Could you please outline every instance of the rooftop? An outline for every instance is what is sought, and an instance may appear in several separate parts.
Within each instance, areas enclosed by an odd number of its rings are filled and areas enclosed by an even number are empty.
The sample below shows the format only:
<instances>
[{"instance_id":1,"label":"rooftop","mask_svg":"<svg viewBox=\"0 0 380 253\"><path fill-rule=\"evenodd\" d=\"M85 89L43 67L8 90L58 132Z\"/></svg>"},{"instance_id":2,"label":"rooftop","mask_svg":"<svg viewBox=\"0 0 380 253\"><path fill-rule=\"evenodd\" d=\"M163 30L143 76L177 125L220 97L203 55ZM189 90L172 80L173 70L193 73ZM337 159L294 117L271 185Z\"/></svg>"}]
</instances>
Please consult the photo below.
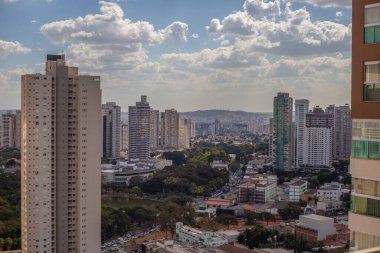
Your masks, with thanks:
<instances>
[{"instance_id":1,"label":"rooftop","mask_svg":"<svg viewBox=\"0 0 380 253\"><path fill-rule=\"evenodd\" d=\"M292 183L289 185L297 186L301 186L305 184L306 182L307 184L307 182L303 180L299 180L297 181Z\"/></svg>"},{"instance_id":2,"label":"rooftop","mask_svg":"<svg viewBox=\"0 0 380 253\"><path fill-rule=\"evenodd\" d=\"M306 218L320 221L333 220L333 218L326 217L324 216L313 214L309 214L311 215L302 215L299 217L304 217Z\"/></svg>"}]
</instances>

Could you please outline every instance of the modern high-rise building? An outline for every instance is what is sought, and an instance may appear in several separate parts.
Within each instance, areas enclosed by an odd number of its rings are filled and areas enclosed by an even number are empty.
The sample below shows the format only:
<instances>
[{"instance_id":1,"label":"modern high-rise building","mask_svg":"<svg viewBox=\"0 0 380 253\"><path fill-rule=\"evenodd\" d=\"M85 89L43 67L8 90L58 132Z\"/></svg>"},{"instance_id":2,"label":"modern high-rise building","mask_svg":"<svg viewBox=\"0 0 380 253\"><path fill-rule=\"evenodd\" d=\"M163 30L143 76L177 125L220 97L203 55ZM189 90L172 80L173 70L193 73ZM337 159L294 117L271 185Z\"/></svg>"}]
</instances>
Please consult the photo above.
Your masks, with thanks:
<instances>
[{"instance_id":1,"label":"modern high-rise building","mask_svg":"<svg viewBox=\"0 0 380 253\"><path fill-rule=\"evenodd\" d=\"M220 135L221 125L221 123L219 119L215 119L214 123L215 127L215 134L216 136Z\"/></svg>"},{"instance_id":2,"label":"modern high-rise building","mask_svg":"<svg viewBox=\"0 0 380 253\"><path fill-rule=\"evenodd\" d=\"M191 130L191 125L192 121L189 119L187 119L180 117L179 122L179 148L184 149L188 149L190 148Z\"/></svg>"},{"instance_id":3,"label":"modern high-rise building","mask_svg":"<svg viewBox=\"0 0 380 253\"><path fill-rule=\"evenodd\" d=\"M102 118L103 140L103 158L116 158L120 156L121 144L121 107L114 102L107 102L106 104L102 104Z\"/></svg>"},{"instance_id":4,"label":"modern high-rise building","mask_svg":"<svg viewBox=\"0 0 380 253\"><path fill-rule=\"evenodd\" d=\"M320 107L315 107L312 112L306 113L305 130L305 137L304 142L306 147L305 152L307 159L305 164L316 167L330 167L332 164L332 146L333 134L334 118L333 114L327 113L323 111Z\"/></svg>"},{"instance_id":5,"label":"modern high-rise building","mask_svg":"<svg viewBox=\"0 0 380 253\"><path fill-rule=\"evenodd\" d=\"M77 67L65 66L65 55L48 55L45 67L46 74L30 74L22 76L21 114L22 118L21 177L21 187L22 253L38 253L42 252L51 253L100 253L101 231L101 174L100 170L101 156L101 93L99 76L79 75Z\"/></svg>"},{"instance_id":6,"label":"modern high-rise building","mask_svg":"<svg viewBox=\"0 0 380 253\"><path fill-rule=\"evenodd\" d=\"M380 0L353 0L352 5L352 95L352 146L350 166L350 171L353 183L351 201L351 211L349 214L349 226L351 233L351 240L355 248L362 249L378 246L380 246L380 24Z\"/></svg>"},{"instance_id":7,"label":"modern high-rise building","mask_svg":"<svg viewBox=\"0 0 380 253\"><path fill-rule=\"evenodd\" d=\"M0 148L13 148L20 149L21 147L21 114L20 110L15 110L17 111L11 111L0 115Z\"/></svg>"},{"instance_id":8,"label":"modern high-rise building","mask_svg":"<svg viewBox=\"0 0 380 253\"><path fill-rule=\"evenodd\" d=\"M272 127L273 143L272 150L273 162L275 170L283 170L287 171L292 169L292 116L293 100L288 93L278 93L274 100Z\"/></svg>"},{"instance_id":9,"label":"modern high-rise building","mask_svg":"<svg viewBox=\"0 0 380 253\"><path fill-rule=\"evenodd\" d=\"M151 129L150 135L150 148L153 149L158 149L159 147L159 111L157 110L151 110L151 121L150 125Z\"/></svg>"},{"instance_id":10,"label":"modern high-rise building","mask_svg":"<svg viewBox=\"0 0 380 253\"><path fill-rule=\"evenodd\" d=\"M195 138L196 136L196 123L195 121L191 121L191 128L190 132L191 132L190 136L191 138Z\"/></svg>"},{"instance_id":11,"label":"modern high-rise building","mask_svg":"<svg viewBox=\"0 0 380 253\"><path fill-rule=\"evenodd\" d=\"M129 134L129 139L128 137L129 144L128 155L129 159L146 159L150 158L150 144L151 122L151 109L147 100L147 96L143 95L142 94L140 102L136 102L136 106L129 106Z\"/></svg>"},{"instance_id":12,"label":"modern high-rise building","mask_svg":"<svg viewBox=\"0 0 380 253\"><path fill-rule=\"evenodd\" d=\"M121 123L121 149L123 150L127 150L128 148L128 138L129 127L127 123Z\"/></svg>"},{"instance_id":13,"label":"modern high-rise building","mask_svg":"<svg viewBox=\"0 0 380 253\"><path fill-rule=\"evenodd\" d=\"M174 109L168 109L161 113L161 137L162 147L168 149L178 149L179 147L179 113Z\"/></svg>"},{"instance_id":14,"label":"modern high-rise building","mask_svg":"<svg viewBox=\"0 0 380 253\"><path fill-rule=\"evenodd\" d=\"M295 156L295 166L298 168L306 163L307 158L306 153L307 149L307 145L305 145L305 135L306 115L309 110L309 100L303 99L296 99L295 102L295 129L296 127L295 134L295 149L294 149L296 153Z\"/></svg>"},{"instance_id":15,"label":"modern high-rise building","mask_svg":"<svg viewBox=\"0 0 380 253\"><path fill-rule=\"evenodd\" d=\"M326 108L326 112L330 113L334 115L333 139L333 160L348 160L350 156L351 150L352 127L351 112L349 105L347 104L343 106L339 106L331 105Z\"/></svg>"}]
</instances>

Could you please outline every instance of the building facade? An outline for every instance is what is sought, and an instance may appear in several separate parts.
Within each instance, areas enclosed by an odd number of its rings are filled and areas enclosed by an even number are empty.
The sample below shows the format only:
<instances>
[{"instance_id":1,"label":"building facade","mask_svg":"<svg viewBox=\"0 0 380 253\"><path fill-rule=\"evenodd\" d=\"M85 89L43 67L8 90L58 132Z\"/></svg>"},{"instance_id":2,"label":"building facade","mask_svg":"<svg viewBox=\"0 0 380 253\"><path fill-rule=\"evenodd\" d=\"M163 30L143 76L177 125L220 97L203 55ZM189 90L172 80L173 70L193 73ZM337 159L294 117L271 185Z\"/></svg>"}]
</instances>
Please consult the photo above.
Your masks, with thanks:
<instances>
[{"instance_id":1,"label":"building facade","mask_svg":"<svg viewBox=\"0 0 380 253\"><path fill-rule=\"evenodd\" d=\"M292 124L293 104L293 100L288 93L278 93L274 99L272 127L272 153L274 168L276 170L283 170L287 171L292 169Z\"/></svg>"},{"instance_id":2,"label":"building facade","mask_svg":"<svg viewBox=\"0 0 380 253\"><path fill-rule=\"evenodd\" d=\"M334 115L333 136L333 147L332 145L333 159L336 160L347 160L350 158L351 150L352 128L351 111L349 106L347 104L343 106L339 106L331 105L326 108L326 112Z\"/></svg>"},{"instance_id":3,"label":"building facade","mask_svg":"<svg viewBox=\"0 0 380 253\"><path fill-rule=\"evenodd\" d=\"M100 252L101 210L100 206L101 198L101 175L100 171L101 147L101 101L100 76L78 75L78 68L66 66L64 55L47 55L46 74L30 74L22 76L21 118L22 124L21 171L21 185L22 253L29 253L39 252L56 253Z\"/></svg>"},{"instance_id":4,"label":"building facade","mask_svg":"<svg viewBox=\"0 0 380 253\"><path fill-rule=\"evenodd\" d=\"M151 110L151 121L150 125L151 129L150 135L150 148L153 149L158 149L159 147L159 111L157 110Z\"/></svg>"},{"instance_id":5,"label":"building facade","mask_svg":"<svg viewBox=\"0 0 380 253\"><path fill-rule=\"evenodd\" d=\"M296 153L295 157L296 157L295 165L298 169L301 165L305 165L307 160L307 155L306 157L307 149L307 143L305 143L306 136L305 132L306 122L306 115L309 111L309 100L303 99L296 99L295 102L295 125L296 129L295 138L295 149Z\"/></svg>"},{"instance_id":6,"label":"building facade","mask_svg":"<svg viewBox=\"0 0 380 253\"><path fill-rule=\"evenodd\" d=\"M176 225L176 234L181 241L183 241L193 243L199 243L204 245L208 247L218 247L220 246L228 243L228 241L220 235L216 233L211 232L207 232L196 229L185 225L184 226L182 222L177 222Z\"/></svg>"},{"instance_id":7,"label":"building facade","mask_svg":"<svg viewBox=\"0 0 380 253\"><path fill-rule=\"evenodd\" d=\"M351 231L351 239L356 249L363 249L378 246L380 246L380 187L380 170L380 74L380 39L379 35L380 11L380 0L361 0L352 2L352 50L352 132L352 147L350 167L350 171L353 179L352 202L352 208L349 214L349 227Z\"/></svg>"},{"instance_id":8,"label":"building facade","mask_svg":"<svg viewBox=\"0 0 380 253\"><path fill-rule=\"evenodd\" d=\"M121 107L114 102L107 102L106 104L102 104L102 113L103 145L103 158L116 158L120 156L121 144Z\"/></svg>"},{"instance_id":9,"label":"building facade","mask_svg":"<svg viewBox=\"0 0 380 253\"><path fill-rule=\"evenodd\" d=\"M179 113L174 109L168 109L161 113L161 134L162 148L169 149L178 149L179 147L179 118L180 120Z\"/></svg>"},{"instance_id":10,"label":"building facade","mask_svg":"<svg viewBox=\"0 0 380 253\"><path fill-rule=\"evenodd\" d=\"M325 113L320 107L315 107L313 111L306 114L305 140L307 147L306 151L306 155L307 159L306 164L315 167L332 167L332 146L333 134L334 118L333 114Z\"/></svg>"},{"instance_id":11,"label":"building facade","mask_svg":"<svg viewBox=\"0 0 380 253\"><path fill-rule=\"evenodd\" d=\"M293 181L289 186L289 201L299 201L302 194L303 195L307 190L307 181L303 180Z\"/></svg>"},{"instance_id":12,"label":"building facade","mask_svg":"<svg viewBox=\"0 0 380 253\"><path fill-rule=\"evenodd\" d=\"M121 123L121 149L123 150L127 150L128 148L128 142L129 136L128 131L129 133L129 128L128 123Z\"/></svg>"},{"instance_id":13,"label":"building facade","mask_svg":"<svg viewBox=\"0 0 380 253\"><path fill-rule=\"evenodd\" d=\"M184 149L188 149L190 148L191 130L191 125L192 121L189 119L187 119L180 117L179 122L179 148Z\"/></svg>"},{"instance_id":14,"label":"building facade","mask_svg":"<svg viewBox=\"0 0 380 253\"><path fill-rule=\"evenodd\" d=\"M147 96L143 95L140 102L136 102L136 106L129 106L129 135L128 142L129 140L128 151L128 156L129 160L134 159L146 159L150 158L150 150L151 116L151 109L147 100Z\"/></svg>"},{"instance_id":15,"label":"building facade","mask_svg":"<svg viewBox=\"0 0 380 253\"><path fill-rule=\"evenodd\" d=\"M21 111L19 110L15 110L17 111L8 112L0 115L0 148L13 148L20 149L21 147Z\"/></svg>"}]
</instances>

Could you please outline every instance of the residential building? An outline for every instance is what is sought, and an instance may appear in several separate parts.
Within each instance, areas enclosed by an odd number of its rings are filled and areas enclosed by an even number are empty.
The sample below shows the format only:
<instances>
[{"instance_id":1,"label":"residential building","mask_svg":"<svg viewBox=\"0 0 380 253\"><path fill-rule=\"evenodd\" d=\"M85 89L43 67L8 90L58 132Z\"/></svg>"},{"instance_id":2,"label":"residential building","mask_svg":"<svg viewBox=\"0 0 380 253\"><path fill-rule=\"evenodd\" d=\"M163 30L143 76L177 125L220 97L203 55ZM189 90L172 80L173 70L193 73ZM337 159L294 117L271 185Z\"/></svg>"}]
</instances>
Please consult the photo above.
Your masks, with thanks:
<instances>
[{"instance_id":1,"label":"residential building","mask_svg":"<svg viewBox=\"0 0 380 253\"><path fill-rule=\"evenodd\" d=\"M128 156L129 160L134 159L146 159L150 157L150 147L151 125L151 109L147 100L147 96L143 95L142 94L140 102L136 102L136 106L129 106L129 118L128 122L129 126L128 151Z\"/></svg>"},{"instance_id":2,"label":"residential building","mask_svg":"<svg viewBox=\"0 0 380 253\"><path fill-rule=\"evenodd\" d=\"M191 120L180 117L179 122L179 148L184 149L188 149L190 148L191 130Z\"/></svg>"},{"instance_id":3,"label":"residential building","mask_svg":"<svg viewBox=\"0 0 380 253\"><path fill-rule=\"evenodd\" d=\"M333 183L326 183L320 187L317 191L317 198L320 200L332 200L339 201L342 194L342 184L335 182L331 182Z\"/></svg>"},{"instance_id":4,"label":"residential building","mask_svg":"<svg viewBox=\"0 0 380 253\"><path fill-rule=\"evenodd\" d=\"M176 225L176 234L181 241L183 241L193 243L199 243L204 245L208 247L218 247L222 245L227 244L228 242L225 238L218 234L213 232L203 231L193 228L189 226L185 226L182 222L177 222Z\"/></svg>"},{"instance_id":5,"label":"residential building","mask_svg":"<svg viewBox=\"0 0 380 253\"><path fill-rule=\"evenodd\" d=\"M195 138L196 136L196 123L195 121L191 121L190 136L191 138Z\"/></svg>"},{"instance_id":6,"label":"residential building","mask_svg":"<svg viewBox=\"0 0 380 253\"><path fill-rule=\"evenodd\" d=\"M333 134L334 118L333 114L325 113L321 108L317 106L312 112L306 114L305 141L307 146L306 150L307 164L314 167L332 167L332 146Z\"/></svg>"},{"instance_id":7,"label":"residential building","mask_svg":"<svg viewBox=\"0 0 380 253\"><path fill-rule=\"evenodd\" d=\"M299 218L299 223L296 224L295 229L295 234L297 238L301 237L306 240L312 242L316 242L323 241L327 239L332 236L336 235L336 230L334 226L334 219L328 217L312 214L308 215L301 215Z\"/></svg>"},{"instance_id":8,"label":"residential building","mask_svg":"<svg viewBox=\"0 0 380 253\"><path fill-rule=\"evenodd\" d=\"M127 150L128 148L128 140L129 136L128 131L129 133L129 128L128 123L121 123L121 149L123 150Z\"/></svg>"},{"instance_id":9,"label":"residential building","mask_svg":"<svg viewBox=\"0 0 380 253\"><path fill-rule=\"evenodd\" d=\"M306 135L305 131L306 125L306 115L309 111L309 100L303 99L296 99L295 102L295 124L296 132L295 136L296 142L295 141L296 161L295 165L298 169L301 165L305 165L307 162L307 150Z\"/></svg>"},{"instance_id":10,"label":"residential building","mask_svg":"<svg viewBox=\"0 0 380 253\"><path fill-rule=\"evenodd\" d=\"M287 171L292 169L292 124L293 104L293 100L288 93L278 93L276 97L274 97L273 116L272 125L273 137L273 145L272 150L274 169L277 170Z\"/></svg>"},{"instance_id":11,"label":"residential building","mask_svg":"<svg viewBox=\"0 0 380 253\"><path fill-rule=\"evenodd\" d=\"M179 113L174 109L168 109L161 113L161 135L162 147L166 149L178 149L179 147Z\"/></svg>"},{"instance_id":12,"label":"residential building","mask_svg":"<svg viewBox=\"0 0 380 253\"><path fill-rule=\"evenodd\" d=\"M303 195L307 190L307 181L303 180L295 180L295 181L290 183L289 186L289 201L299 201L302 194Z\"/></svg>"},{"instance_id":13,"label":"residential building","mask_svg":"<svg viewBox=\"0 0 380 253\"><path fill-rule=\"evenodd\" d=\"M317 210L321 210L325 212L329 212L341 210L342 208L342 204L343 202L339 200L324 200L326 199L317 202Z\"/></svg>"},{"instance_id":14,"label":"residential building","mask_svg":"<svg viewBox=\"0 0 380 253\"><path fill-rule=\"evenodd\" d=\"M221 123L219 119L215 119L214 124L215 129L214 131L216 136L220 135L221 133Z\"/></svg>"},{"instance_id":15,"label":"residential building","mask_svg":"<svg viewBox=\"0 0 380 253\"><path fill-rule=\"evenodd\" d=\"M352 104L352 148L350 166L350 172L352 176L353 185L352 194L352 208L349 214L349 226L351 233L351 240L355 248L359 249L363 249L380 246L380 193L379 189L380 181L380 77L380 39L378 32L380 28L380 0L361 0L352 2L352 94L351 98Z\"/></svg>"},{"instance_id":16,"label":"residential building","mask_svg":"<svg viewBox=\"0 0 380 253\"><path fill-rule=\"evenodd\" d=\"M159 147L159 111L157 110L151 110L151 121L150 125L151 129L150 135L150 148L153 149L158 149Z\"/></svg>"},{"instance_id":17,"label":"residential building","mask_svg":"<svg viewBox=\"0 0 380 253\"><path fill-rule=\"evenodd\" d=\"M339 106L331 105L326 108L326 112L334 115L333 134L332 146L333 160L348 160L350 156L351 150L351 143L352 127L351 112L350 108L348 104L343 106Z\"/></svg>"},{"instance_id":18,"label":"residential building","mask_svg":"<svg viewBox=\"0 0 380 253\"><path fill-rule=\"evenodd\" d=\"M21 113L20 109L15 111L10 111L6 113L0 115L0 148L13 148L20 149L21 147Z\"/></svg>"},{"instance_id":19,"label":"residential building","mask_svg":"<svg viewBox=\"0 0 380 253\"><path fill-rule=\"evenodd\" d=\"M31 74L23 75L21 79L21 106L22 136L21 159L21 211L22 253L46 252L51 253L68 253L89 252L100 253L101 244L101 175L100 170L102 150L101 129L101 93L99 76L79 75L77 67L70 67L65 65L65 55L47 55L46 74Z\"/></svg>"},{"instance_id":20,"label":"residential building","mask_svg":"<svg viewBox=\"0 0 380 253\"><path fill-rule=\"evenodd\" d=\"M146 242L145 244L147 252L164 253L219 253L223 253L225 252L216 248L210 248L202 244L198 243L190 243L181 241L177 239L170 239L164 238L166 239L155 240Z\"/></svg>"},{"instance_id":21,"label":"residential building","mask_svg":"<svg viewBox=\"0 0 380 253\"><path fill-rule=\"evenodd\" d=\"M107 102L106 104L102 104L102 118L103 140L103 158L116 158L120 156L121 144L121 107L114 102Z\"/></svg>"},{"instance_id":22,"label":"residential building","mask_svg":"<svg viewBox=\"0 0 380 253\"><path fill-rule=\"evenodd\" d=\"M267 175L269 176L253 178L243 184L239 185L238 190L238 199L239 203L249 202L264 203L268 202L276 196L277 186L277 176L273 175Z\"/></svg>"}]
</instances>

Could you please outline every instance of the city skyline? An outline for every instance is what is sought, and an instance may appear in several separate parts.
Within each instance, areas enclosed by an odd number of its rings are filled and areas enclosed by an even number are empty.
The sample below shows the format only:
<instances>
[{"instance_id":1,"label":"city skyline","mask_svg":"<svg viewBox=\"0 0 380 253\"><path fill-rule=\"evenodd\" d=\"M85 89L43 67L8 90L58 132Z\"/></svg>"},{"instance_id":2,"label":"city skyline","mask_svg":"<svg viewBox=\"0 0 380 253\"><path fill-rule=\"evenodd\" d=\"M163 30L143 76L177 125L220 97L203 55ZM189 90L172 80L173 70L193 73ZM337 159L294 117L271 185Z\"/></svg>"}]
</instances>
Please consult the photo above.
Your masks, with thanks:
<instances>
[{"instance_id":1,"label":"city skyline","mask_svg":"<svg viewBox=\"0 0 380 253\"><path fill-rule=\"evenodd\" d=\"M310 1L306 0L268 1L257 0L237 1L208 1L202 4L185 1L151 1L145 2L129 1L80 3L78 8L70 8L58 1L37 1L0 1L0 86L3 91L0 97L0 108L8 109L19 108L20 74L38 72L43 68L42 60L47 53L65 53L70 65L81 66L83 72L102 76L103 103L114 100L125 111L142 93L151 98L151 105L161 111L175 106L179 112L203 109L226 109L256 112L271 112L271 99L278 91L289 92L294 98L306 98L323 107L333 103L345 104L350 102L350 80L351 10L349 1ZM115 32L108 31L109 26L115 28ZM22 17L14 22L13 16ZM21 16L27 7L30 11ZM260 30L259 26L268 28Z\"/></svg>"}]
</instances>

